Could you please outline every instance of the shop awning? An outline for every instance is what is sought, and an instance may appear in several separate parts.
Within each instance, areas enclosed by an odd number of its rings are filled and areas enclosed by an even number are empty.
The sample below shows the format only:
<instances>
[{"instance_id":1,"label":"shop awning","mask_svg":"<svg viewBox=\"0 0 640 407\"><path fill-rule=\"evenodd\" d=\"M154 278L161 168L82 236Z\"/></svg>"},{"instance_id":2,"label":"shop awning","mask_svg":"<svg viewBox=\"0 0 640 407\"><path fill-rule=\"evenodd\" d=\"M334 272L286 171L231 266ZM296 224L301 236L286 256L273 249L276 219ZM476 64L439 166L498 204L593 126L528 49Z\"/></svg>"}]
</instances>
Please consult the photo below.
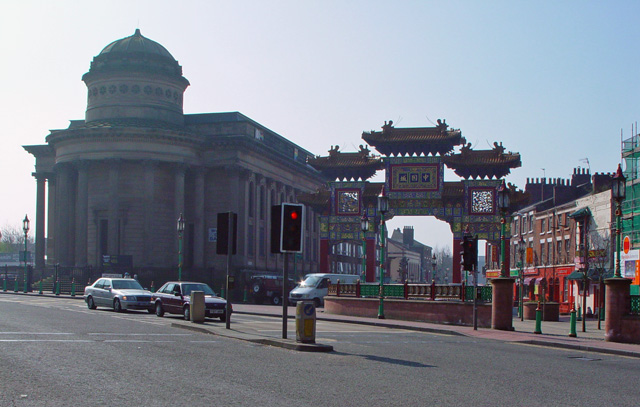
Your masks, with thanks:
<instances>
[{"instance_id":1,"label":"shop awning","mask_svg":"<svg viewBox=\"0 0 640 407\"><path fill-rule=\"evenodd\" d=\"M544 277L538 277L540 278L536 278L535 281L535 285L539 285L540 284L543 279L544 281Z\"/></svg>"},{"instance_id":2,"label":"shop awning","mask_svg":"<svg viewBox=\"0 0 640 407\"><path fill-rule=\"evenodd\" d=\"M526 285L530 284L531 280L533 280L536 278L534 277L529 277L524 279L524 284Z\"/></svg>"},{"instance_id":3,"label":"shop awning","mask_svg":"<svg viewBox=\"0 0 640 407\"><path fill-rule=\"evenodd\" d=\"M585 278L585 276L583 272L576 270L573 271L573 272L566 277L564 278L571 280L581 280Z\"/></svg>"},{"instance_id":4,"label":"shop awning","mask_svg":"<svg viewBox=\"0 0 640 407\"><path fill-rule=\"evenodd\" d=\"M591 210L587 207L578 210L568 215L570 218L574 219L579 218L583 218L587 217L591 215Z\"/></svg>"}]
</instances>

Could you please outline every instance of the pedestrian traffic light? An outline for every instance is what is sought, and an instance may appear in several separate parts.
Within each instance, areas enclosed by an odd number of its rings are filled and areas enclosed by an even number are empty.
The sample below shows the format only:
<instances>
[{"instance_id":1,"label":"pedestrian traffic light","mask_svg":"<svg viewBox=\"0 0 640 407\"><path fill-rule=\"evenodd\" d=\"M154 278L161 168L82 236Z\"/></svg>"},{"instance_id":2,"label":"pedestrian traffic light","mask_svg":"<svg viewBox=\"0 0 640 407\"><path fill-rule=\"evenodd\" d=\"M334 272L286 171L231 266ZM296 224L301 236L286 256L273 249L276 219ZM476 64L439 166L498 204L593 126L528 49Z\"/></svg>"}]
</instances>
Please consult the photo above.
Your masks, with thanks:
<instances>
[{"instance_id":1,"label":"pedestrian traffic light","mask_svg":"<svg viewBox=\"0 0 640 407\"><path fill-rule=\"evenodd\" d=\"M304 218L304 206L300 204L283 203L282 206L281 220L282 224L281 231L281 252L288 252L301 253L303 244Z\"/></svg>"},{"instance_id":2,"label":"pedestrian traffic light","mask_svg":"<svg viewBox=\"0 0 640 407\"><path fill-rule=\"evenodd\" d=\"M463 269L467 271L473 271L475 266L477 263L477 238L470 236L464 236L462 245L464 246L462 251L463 255Z\"/></svg>"}]
</instances>

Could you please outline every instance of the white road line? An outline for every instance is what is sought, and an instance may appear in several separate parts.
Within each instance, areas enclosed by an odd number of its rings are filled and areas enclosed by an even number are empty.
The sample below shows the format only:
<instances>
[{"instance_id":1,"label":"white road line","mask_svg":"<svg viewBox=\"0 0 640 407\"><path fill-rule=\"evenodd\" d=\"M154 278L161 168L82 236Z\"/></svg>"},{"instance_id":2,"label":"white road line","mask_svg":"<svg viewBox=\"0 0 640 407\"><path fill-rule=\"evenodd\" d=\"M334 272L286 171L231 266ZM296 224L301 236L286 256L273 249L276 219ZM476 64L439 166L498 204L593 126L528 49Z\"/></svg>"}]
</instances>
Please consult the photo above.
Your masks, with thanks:
<instances>
[{"instance_id":1,"label":"white road line","mask_svg":"<svg viewBox=\"0 0 640 407\"><path fill-rule=\"evenodd\" d=\"M54 333L38 332L0 332L0 335L73 335L73 333L62 333L58 332Z\"/></svg>"},{"instance_id":2,"label":"white road line","mask_svg":"<svg viewBox=\"0 0 640 407\"><path fill-rule=\"evenodd\" d=\"M45 339L0 339L0 342L71 342L92 343L96 341L92 340L73 340L69 339L69 340L62 339L58 340L54 339L49 340Z\"/></svg>"},{"instance_id":3,"label":"white road line","mask_svg":"<svg viewBox=\"0 0 640 407\"><path fill-rule=\"evenodd\" d=\"M191 336L193 335L188 333L176 334L153 333L89 333L86 335L91 335L120 336Z\"/></svg>"}]
</instances>

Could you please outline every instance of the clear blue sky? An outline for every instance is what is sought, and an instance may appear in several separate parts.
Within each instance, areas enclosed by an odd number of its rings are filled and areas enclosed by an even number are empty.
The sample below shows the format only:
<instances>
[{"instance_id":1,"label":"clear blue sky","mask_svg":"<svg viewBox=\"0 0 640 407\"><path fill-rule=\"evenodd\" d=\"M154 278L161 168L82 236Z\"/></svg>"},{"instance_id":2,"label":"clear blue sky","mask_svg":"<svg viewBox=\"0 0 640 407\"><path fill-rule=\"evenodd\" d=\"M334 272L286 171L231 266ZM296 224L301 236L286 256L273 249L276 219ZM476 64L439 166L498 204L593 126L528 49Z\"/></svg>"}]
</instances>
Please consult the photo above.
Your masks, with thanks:
<instances>
[{"instance_id":1,"label":"clear blue sky","mask_svg":"<svg viewBox=\"0 0 640 407\"><path fill-rule=\"evenodd\" d=\"M34 161L20 146L43 143L49 129L66 128L70 119L84 119L87 89L81 80L93 57L112 41L131 35L139 27L143 35L164 45L180 63L191 85L185 93L185 113L239 111L314 153L325 156L331 145L340 145L342 151L356 151L362 132L380 128L385 120L393 120L398 127L428 126L442 117L478 149L488 149L494 141L502 141L505 149L522 153L523 165L506 178L523 189L527 177L569 177L575 167L586 167L586 157L592 172L613 172L620 160L621 129L630 138L632 124L640 118L638 104L640 92L638 40L640 36L640 2L636 1L305 1L99 1L6 1L0 16L0 64L2 131L0 135L0 224L18 227L26 212L35 219L35 180L31 177ZM417 239L432 246L451 245L447 224L416 218L392 220L391 228L414 224ZM459 179L449 172L447 181Z\"/></svg>"}]
</instances>

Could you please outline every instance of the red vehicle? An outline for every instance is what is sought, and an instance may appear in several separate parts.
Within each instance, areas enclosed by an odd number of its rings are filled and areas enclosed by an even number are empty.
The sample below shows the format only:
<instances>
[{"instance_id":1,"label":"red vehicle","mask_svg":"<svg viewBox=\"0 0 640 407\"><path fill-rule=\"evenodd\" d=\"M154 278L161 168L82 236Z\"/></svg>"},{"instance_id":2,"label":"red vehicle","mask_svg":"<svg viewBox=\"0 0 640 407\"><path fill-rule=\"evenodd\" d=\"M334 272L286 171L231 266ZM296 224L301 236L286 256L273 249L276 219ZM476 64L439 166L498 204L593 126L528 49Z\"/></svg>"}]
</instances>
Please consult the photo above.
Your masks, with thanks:
<instances>
[{"instance_id":1,"label":"red vehicle","mask_svg":"<svg viewBox=\"0 0 640 407\"><path fill-rule=\"evenodd\" d=\"M158 317L162 317L166 311L166 313L183 315L185 320L190 320L190 293L193 291L203 291L205 296L205 317L214 318L220 318L221 321L226 321L226 314L227 300L217 296L213 290L205 283L193 282L182 282L172 281L166 283L155 292L152 295L151 301L154 305L155 312Z\"/></svg>"}]
</instances>

